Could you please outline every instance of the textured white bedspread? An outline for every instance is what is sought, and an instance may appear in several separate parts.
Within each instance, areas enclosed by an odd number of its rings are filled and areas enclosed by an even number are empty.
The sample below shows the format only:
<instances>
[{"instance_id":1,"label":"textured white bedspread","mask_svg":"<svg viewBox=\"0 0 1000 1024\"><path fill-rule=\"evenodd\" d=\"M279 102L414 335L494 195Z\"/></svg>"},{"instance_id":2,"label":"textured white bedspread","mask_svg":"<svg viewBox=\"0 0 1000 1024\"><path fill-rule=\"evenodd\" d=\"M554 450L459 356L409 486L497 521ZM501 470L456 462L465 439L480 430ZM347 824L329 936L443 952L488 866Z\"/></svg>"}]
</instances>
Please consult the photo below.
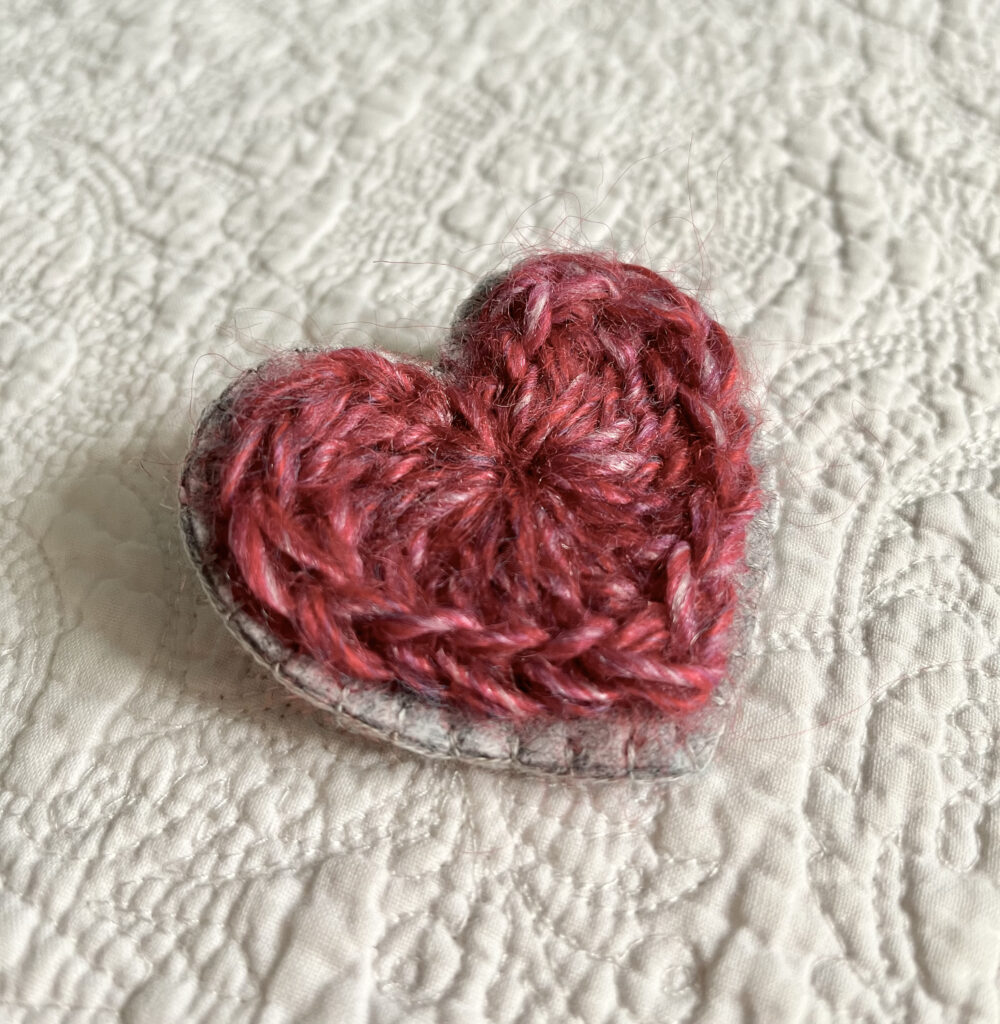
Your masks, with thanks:
<instances>
[{"instance_id":1,"label":"textured white bedspread","mask_svg":"<svg viewBox=\"0 0 1000 1024\"><path fill-rule=\"evenodd\" d=\"M1000 33L994 0L611 3L351 2L0 0L0 1021L159 1024L650 1022L996 1022L1000 1016ZM420 759L341 732L294 708L227 635L184 562L176 521L175 478L197 410L242 368L293 344L373 344L433 356L455 305L478 278L533 244L610 245L695 289L744 342L760 384L777 487L774 561L741 675L745 697L710 770L679 784L608 786L531 779Z\"/></svg>"}]
</instances>

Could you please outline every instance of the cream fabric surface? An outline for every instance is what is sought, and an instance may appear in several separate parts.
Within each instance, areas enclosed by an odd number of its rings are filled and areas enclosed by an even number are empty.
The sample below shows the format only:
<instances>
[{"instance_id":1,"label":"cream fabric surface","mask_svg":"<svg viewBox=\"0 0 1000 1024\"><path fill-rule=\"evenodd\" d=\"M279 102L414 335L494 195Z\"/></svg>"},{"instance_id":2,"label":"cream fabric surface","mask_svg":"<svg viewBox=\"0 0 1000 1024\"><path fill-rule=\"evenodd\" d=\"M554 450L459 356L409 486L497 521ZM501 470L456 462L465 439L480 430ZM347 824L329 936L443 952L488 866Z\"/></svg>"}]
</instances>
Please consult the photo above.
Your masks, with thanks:
<instances>
[{"instance_id":1,"label":"cream fabric surface","mask_svg":"<svg viewBox=\"0 0 1000 1024\"><path fill-rule=\"evenodd\" d=\"M4 0L0 5L0 551L0 1020L26 1022L429 1022L995 1022L1000 1016L1000 202L1000 22L995 2L906 0L636 3L390 3ZM606 245L676 277L742 338L755 367L777 486L774 562L740 675L745 696L710 770L679 784L604 786L531 779L420 759L335 730L296 709L225 633L184 562L176 522L174 481L197 410L242 368L290 345L368 344L432 357L458 300L526 245Z\"/></svg>"}]
</instances>

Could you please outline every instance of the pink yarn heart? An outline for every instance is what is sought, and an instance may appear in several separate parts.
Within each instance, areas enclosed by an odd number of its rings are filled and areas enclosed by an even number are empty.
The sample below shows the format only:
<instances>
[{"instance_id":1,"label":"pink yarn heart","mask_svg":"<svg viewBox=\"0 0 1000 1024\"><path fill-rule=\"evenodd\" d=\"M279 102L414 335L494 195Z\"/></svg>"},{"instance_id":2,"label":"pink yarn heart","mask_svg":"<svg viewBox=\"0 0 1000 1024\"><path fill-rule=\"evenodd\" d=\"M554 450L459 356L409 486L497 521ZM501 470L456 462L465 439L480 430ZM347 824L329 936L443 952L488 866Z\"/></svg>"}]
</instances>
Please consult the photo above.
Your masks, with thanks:
<instances>
[{"instance_id":1,"label":"pink yarn heart","mask_svg":"<svg viewBox=\"0 0 1000 1024\"><path fill-rule=\"evenodd\" d=\"M683 719L703 707L725 675L733 641L747 526L762 504L758 476L749 453L754 428L744 403L744 382L732 342L695 300L649 269L589 253L557 253L527 259L473 297L460 314L448 349L437 371L367 350L308 351L281 356L237 380L201 426L185 468L181 504L199 523L198 557L213 579L227 581L232 603L280 643L328 672L376 687L395 686L476 718L576 720L618 712Z\"/></svg>"}]
</instances>

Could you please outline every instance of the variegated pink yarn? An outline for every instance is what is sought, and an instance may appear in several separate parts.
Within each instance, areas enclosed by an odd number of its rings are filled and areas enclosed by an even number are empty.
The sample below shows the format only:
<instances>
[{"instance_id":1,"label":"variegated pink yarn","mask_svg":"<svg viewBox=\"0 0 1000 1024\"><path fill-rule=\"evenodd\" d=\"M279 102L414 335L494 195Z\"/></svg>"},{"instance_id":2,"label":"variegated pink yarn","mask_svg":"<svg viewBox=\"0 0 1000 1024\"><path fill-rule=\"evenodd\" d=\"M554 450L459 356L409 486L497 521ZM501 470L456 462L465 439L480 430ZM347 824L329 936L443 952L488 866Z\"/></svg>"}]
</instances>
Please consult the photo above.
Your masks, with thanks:
<instances>
[{"instance_id":1,"label":"variegated pink yarn","mask_svg":"<svg viewBox=\"0 0 1000 1024\"><path fill-rule=\"evenodd\" d=\"M758 476L749 455L753 424L744 403L744 382L731 339L695 300L649 269L592 253L553 253L527 259L477 294L460 315L445 357L436 371L362 349L298 352L277 358L236 381L185 475L182 498L208 527L212 570L228 579L236 603L285 645L331 671L377 686L396 682L423 697L477 714L511 718L596 716L612 708L682 717L702 707L725 675L733 641L747 526L761 504Z\"/></svg>"}]
</instances>

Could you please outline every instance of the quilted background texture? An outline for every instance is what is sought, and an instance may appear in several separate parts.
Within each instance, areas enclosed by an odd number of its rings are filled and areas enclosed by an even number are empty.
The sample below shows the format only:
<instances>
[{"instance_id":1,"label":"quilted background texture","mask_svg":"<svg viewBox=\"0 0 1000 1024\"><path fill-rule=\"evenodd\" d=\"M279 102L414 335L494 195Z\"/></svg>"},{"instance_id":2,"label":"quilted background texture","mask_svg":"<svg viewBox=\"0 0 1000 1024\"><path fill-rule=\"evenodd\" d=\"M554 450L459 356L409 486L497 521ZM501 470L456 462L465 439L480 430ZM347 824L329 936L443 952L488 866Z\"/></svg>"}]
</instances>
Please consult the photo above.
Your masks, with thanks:
<instances>
[{"instance_id":1,"label":"quilted background texture","mask_svg":"<svg viewBox=\"0 0 1000 1024\"><path fill-rule=\"evenodd\" d=\"M262 0L0 0L0 1021L160 1024L647 1022L996 1022L1000 1016L1000 142L1000 20L994 0L683 0L677 3L269 2ZM425 760L338 731L299 709L230 639L185 564L177 528L175 479L198 410L243 368L292 345L368 344L433 356L456 304L478 278L533 244L604 245L676 277L741 338L756 370L777 486L774 560L740 676L745 696L709 772L673 785L600 785L531 779Z\"/></svg>"}]
</instances>

